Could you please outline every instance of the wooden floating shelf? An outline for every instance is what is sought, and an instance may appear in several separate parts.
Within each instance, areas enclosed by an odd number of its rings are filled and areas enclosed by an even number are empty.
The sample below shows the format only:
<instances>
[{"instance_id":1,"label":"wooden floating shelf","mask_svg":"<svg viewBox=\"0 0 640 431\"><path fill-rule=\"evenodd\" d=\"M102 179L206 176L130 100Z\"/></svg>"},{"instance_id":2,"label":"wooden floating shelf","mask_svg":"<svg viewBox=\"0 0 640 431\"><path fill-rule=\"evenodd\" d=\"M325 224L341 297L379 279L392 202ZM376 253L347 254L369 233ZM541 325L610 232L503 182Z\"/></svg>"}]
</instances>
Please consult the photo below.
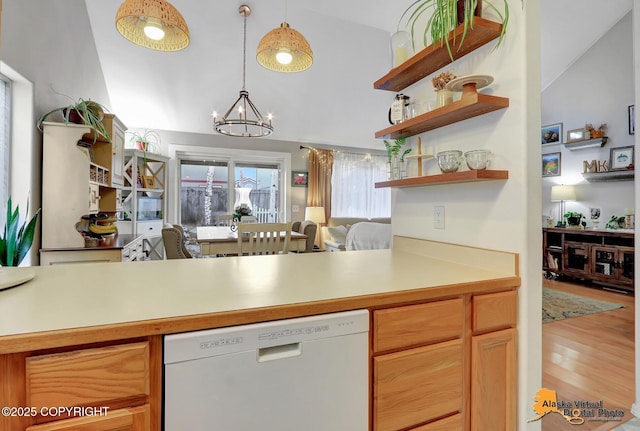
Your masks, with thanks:
<instances>
[{"instance_id":1,"label":"wooden floating shelf","mask_svg":"<svg viewBox=\"0 0 640 431\"><path fill-rule=\"evenodd\" d=\"M473 92L465 93L460 100L420 115L400 123L381 130L375 133L375 138L396 139L403 136L412 136L481 115L498 110L503 109L509 106L509 99L507 98Z\"/></svg>"},{"instance_id":2,"label":"wooden floating shelf","mask_svg":"<svg viewBox=\"0 0 640 431\"><path fill-rule=\"evenodd\" d=\"M374 88L392 91L399 91L415 83L452 62L445 44L436 43L428 46L398 66L394 68L374 83ZM502 30L502 25L479 17L475 17L473 29L468 29L462 46L453 43L454 37L456 41L460 40L464 31L464 25L459 26L449 34L449 41L454 59L458 59L491 41L498 38Z\"/></svg>"},{"instance_id":3,"label":"wooden floating shelf","mask_svg":"<svg viewBox=\"0 0 640 431\"><path fill-rule=\"evenodd\" d=\"M375 183L375 188L398 187L412 187L433 185L459 183L498 180L507 180L509 175L507 170L471 170L467 171L462 171L451 173L406 178L398 180L392 180Z\"/></svg>"}]
</instances>

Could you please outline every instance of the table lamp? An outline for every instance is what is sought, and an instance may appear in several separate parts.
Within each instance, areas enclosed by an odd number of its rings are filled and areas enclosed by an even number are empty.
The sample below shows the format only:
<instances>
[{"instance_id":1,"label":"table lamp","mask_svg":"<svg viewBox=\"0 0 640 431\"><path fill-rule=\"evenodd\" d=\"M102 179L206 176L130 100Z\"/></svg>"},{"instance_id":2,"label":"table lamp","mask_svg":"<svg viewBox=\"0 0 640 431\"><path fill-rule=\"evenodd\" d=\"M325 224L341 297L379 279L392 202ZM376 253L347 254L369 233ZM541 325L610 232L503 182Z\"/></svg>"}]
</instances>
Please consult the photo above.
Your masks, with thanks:
<instances>
[{"instance_id":1,"label":"table lamp","mask_svg":"<svg viewBox=\"0 0 640 431\"><path fill-rule=\"evenodd\" d=\"M564 226L565 224L564 220L565 208L565 201L576 201L575 187L570 185L555 185L551 187L551 201L554 202L560 201L560 212L558 220L558 226Z\"/></svg>"},{"instance_id":2,"label":"table lamp","mask_svg":"<svg viewBox=\"0 0 640 431\"><path fill-rule=\"evenodd\" d=\"M324 207L305 207L305 220L310 220L317 224L318 228L316 231L316 237L313 242L317 248L318 240L318 233L320 230L320 226L326 222L325 211Z\"/></svg>"}]
</instances>

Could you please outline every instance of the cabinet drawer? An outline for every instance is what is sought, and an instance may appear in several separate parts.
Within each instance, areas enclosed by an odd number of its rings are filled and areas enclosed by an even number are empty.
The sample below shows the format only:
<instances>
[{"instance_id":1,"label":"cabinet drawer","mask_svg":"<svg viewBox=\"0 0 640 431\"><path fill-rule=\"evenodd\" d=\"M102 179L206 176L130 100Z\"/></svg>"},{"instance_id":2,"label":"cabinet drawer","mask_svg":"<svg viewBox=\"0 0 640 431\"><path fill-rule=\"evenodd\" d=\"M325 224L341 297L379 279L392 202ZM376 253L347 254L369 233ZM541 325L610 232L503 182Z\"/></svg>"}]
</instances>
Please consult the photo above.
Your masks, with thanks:
<instances>
[{"instance_id":1,"label":"cabinet drawer","mask_svg":"<svg viewBox=\"0 0 640 431\"><path fill-rule=\"evenodd\" d=\"M462 340L454 340L442 343L379 356L373 359L373 391L374 431L391 431L405 428L456 413L461 411L463 402L463 351Z\"/></svg>"},{"instance_id":2,"label":"cabinet drawer","mask_svg":"<svg viewBox=\"0 0 640 431\"><path fill-rule=\"evenodd\" d=\"M146 431L150 430L150 409L148 404L143 406L110 411L105 416L86 416L63 420L45 424L28 427L25 431Z\"/></svg>"},{"instance_id":3,"label":"cabinet drawer","mask_svg":"<svg viewBox=\"0 0 640 431\"><path fill-rule=\"evenodd\" d=\"M148 342L135 343L30 357L26 359L26 379L27 405L34 407L69 406L93 404L133 396L150 395L149 360L149 347Z\"/></svg>"},{"instance_id":4,"label":"cabinet drawer","mask_svg":"<svg viewBox=\"0 0 640 431\"><path fill-rule=\"evenodd\" d=\"M410 429L409 431L456 431L463 430L464 427L463 422L463 417L460 413L452 416L433 422L429 424Z\"/></svg>"},{"instance_id":5,"label":"cabinet drawer","mask_svg":"<svg viewBox=\"0 0 640 431\"><path fill-rule=\"evenodd\" d=\"M464 322L464 305L461 298L374 311L373 340L374 352L382 351L439 341L457 337L462 334Z\"/></svg>"},{"instance_id":6,"label":"cabinet drawer","mask_svg":"<svg viewBox=\"0 0 640 431\"><path fill-rule=\"evenodd\" d=\"M143 235L146 237L156 237L161 236L163 223L162 220L156 220L152 221L138 222L137 225L137 229L136 233L139 235Z\"/></svg>"},{"instance_id":7,"label":"cabinet drawer","mask_svg":"<svg viewBox=\"0 0 640 431\"><path fill-rule=\"evenodd\" d=\"M512 291L482 295L473 296L473 331L476 332L502 329L510 327L515 327L517 322L517 291Z\"/></svg>"}]
</instances>

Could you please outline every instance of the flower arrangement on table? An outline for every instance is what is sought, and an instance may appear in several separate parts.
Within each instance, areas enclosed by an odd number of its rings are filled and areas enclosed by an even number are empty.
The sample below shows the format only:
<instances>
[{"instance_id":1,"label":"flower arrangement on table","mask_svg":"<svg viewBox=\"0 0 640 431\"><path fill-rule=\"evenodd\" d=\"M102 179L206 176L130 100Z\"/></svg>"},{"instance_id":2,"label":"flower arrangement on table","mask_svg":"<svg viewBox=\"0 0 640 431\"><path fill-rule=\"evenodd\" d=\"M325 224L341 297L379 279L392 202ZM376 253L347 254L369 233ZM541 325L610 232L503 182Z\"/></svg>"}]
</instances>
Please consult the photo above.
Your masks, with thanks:
<instances>
[{"instance_id":1,"label":"flower arrangement on table","mask_svg":"<svg viewBox=\"0 0 640 431\"><path fill-rule=\"evenodd\" d=\"M444 90L446 87L447 83L451 81L457 77L452 71L447 71L441 73L432 79L432 83L434 87L435 91Z\"/></svg>"},{"instance_id":2,"label":"flower arrangement on table","mask_svg":"<svg viewBox=\"0 0 640 431\"><path fill-rule=\"evenodd\" d=\"M244 203L235 208L235 210L233 214L232 214L234 223L235 222L240 222L243 215L244 216L248 216L252 215L252 211L250 207L246 204L244 204Z\"/></svg>"}]
</instances>

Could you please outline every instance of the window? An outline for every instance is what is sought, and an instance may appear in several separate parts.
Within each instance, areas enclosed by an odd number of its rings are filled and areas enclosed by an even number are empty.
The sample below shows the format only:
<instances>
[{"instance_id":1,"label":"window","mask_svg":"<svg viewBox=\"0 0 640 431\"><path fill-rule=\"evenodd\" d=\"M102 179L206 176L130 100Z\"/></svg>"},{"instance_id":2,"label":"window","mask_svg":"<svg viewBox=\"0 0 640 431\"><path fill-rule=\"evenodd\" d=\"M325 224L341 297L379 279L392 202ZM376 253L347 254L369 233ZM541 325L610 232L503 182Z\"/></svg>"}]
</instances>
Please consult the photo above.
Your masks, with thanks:
<instances>
[{"instance_id":1,"label":"window","mask_svg":"<svg viewBox=\"0 0 640 431\"><path fill-rule=\"evenodd\" d=\"M365 218L390 217L391 211L390 207L391 195L389 188L375 189L375 182L386 181L386 168L387 156L341 152L334 152L334 161L332 179L332 187L331 210L332 216L341 217L360 217Z\"/></svg>"},{"instance_id":2,"label":"window","mask_svg":"<svg viewBox=\"0 0 640 431\"><path fill-rule=\"evenodd\" d=\"M8 200L9 192L10 143L11 106L11 85L9 80L4 76L0 74L0 202L4 204Z\"/></svg>"}]
</instances>

